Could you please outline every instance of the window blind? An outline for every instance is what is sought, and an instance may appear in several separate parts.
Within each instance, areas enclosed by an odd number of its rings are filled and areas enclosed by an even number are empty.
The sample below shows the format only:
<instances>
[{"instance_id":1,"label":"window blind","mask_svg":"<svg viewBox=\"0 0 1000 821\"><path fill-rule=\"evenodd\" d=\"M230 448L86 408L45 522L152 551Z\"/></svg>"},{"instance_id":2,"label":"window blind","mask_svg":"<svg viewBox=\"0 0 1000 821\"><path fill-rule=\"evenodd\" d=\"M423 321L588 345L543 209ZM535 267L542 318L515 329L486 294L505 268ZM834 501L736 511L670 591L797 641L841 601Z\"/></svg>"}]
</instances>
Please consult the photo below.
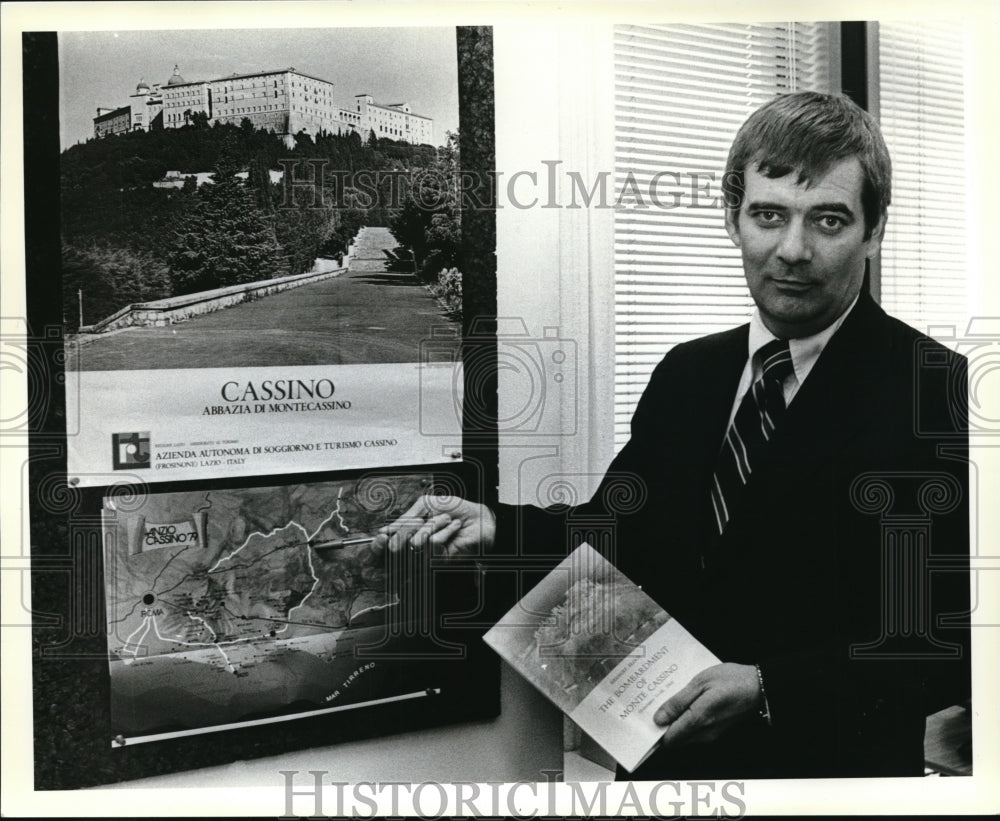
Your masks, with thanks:
<instances>
[{"instance_id":1,"label":"window blind","mask_svg":"<svg viewBox=\"0 0 1000 821\"><path fill-rule=\"evenodd\" d=\"M669 25L624 25L615 27L615 248L615 450L627 442L631 415L655 365L674 344L746 322L753 304L744 282L739 253L725 233L721 194L721 181L729 148L739 126L753 110L776 95L796 90L829 91L828 26L822 23L779 23L767 24Z\"/></svg>"},{"instance_id":2,"label":"window blind","mask_svg":"<svg viewBox=\"0 0 1000 821\"><path fill-rule=\"evenodd\" d=\"M880 124L893 161L893 194L882 252L881 302L888 312L926 333L933 326L962 326L967 315L965 211L966 181L963 78L964 66L963 28L961 22L936 21L933 25L899 22L879 23L880 99Z\"/></svg>"}]
</instances>

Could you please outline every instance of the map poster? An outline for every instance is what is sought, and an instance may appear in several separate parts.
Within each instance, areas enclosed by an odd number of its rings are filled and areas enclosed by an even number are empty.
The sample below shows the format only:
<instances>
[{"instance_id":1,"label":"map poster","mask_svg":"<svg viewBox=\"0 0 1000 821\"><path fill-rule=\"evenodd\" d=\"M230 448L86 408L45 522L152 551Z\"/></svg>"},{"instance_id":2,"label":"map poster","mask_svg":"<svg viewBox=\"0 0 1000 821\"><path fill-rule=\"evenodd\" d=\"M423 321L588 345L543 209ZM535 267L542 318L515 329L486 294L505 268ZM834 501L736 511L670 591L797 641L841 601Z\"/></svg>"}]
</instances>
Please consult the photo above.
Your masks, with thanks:
<instances>
[{"instance_id":1,"label":"map poster","mask_svg":"<svg viewBox=\"0 0 1000 821\"><path fill-rule=\"evenodd\" d=\"M404 699L440 698L442 682L457 671L462 647L435 637L427 596L426 557L410 552L392 555L376 547L372 537L379 527L403 513L432 483L429 475L399 475L255 488L154 493L126 501L106 496L102 503L111 712L112 747L320 714Z\"/></svg>"},{"instance_id":2,"label":"map poster","mask_svg":"<svg viewBox=\"0 0 1000 821\"><path fill-rule=\"evenodd\" d=\"M150 483L456 462L461 458L462 229L459 187L457 47L455 27L70 31L60 32L60 305L66 385L69 481L76 487L101 487L116 470L124 481Z\"/></svg>"}]
</instances>

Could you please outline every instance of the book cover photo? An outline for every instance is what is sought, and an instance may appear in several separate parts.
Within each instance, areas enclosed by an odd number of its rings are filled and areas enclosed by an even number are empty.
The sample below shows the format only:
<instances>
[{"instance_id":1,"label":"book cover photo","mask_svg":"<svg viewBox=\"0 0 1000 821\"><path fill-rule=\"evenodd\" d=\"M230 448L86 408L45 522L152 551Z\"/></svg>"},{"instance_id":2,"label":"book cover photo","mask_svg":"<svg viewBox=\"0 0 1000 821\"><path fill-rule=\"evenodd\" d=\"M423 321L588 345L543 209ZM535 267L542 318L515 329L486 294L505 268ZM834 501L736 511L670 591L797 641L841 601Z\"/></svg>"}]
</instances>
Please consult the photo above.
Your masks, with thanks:
<instances>
[{"instance_id":1,"label":"book cover photo","mask_svg":"<svg viewBox=\"0 0 1000 821\"><path fill-rule=\"evenodd\" d=\"M652 599L595 550L584 542L537 584L483 637L487 644L554 703L630 773L655 749L665 729L652 721L657 708L702 671L720 661Z\"/></svg>"}]
</instances>

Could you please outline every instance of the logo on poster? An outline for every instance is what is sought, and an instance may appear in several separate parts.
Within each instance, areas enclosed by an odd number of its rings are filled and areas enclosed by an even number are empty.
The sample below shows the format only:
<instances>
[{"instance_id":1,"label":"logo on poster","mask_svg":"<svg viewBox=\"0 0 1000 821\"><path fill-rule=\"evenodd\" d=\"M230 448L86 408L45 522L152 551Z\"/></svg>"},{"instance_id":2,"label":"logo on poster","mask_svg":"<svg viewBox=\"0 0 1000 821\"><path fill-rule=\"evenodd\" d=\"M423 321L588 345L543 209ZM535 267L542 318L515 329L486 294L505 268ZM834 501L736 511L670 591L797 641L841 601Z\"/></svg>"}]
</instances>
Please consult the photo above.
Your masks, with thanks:
<instances>
[{"instance_id":1,"label":"logo on poster","mask_svg":"<svg viewBox=\"0 0 1000 821\"><path fill-rule=\"evenodd\" d=\"M114 470L145 468L150 468L150 432L144 432L116 433L112 434L113 458L113 466Z\"/></svg>"}]
</instances>

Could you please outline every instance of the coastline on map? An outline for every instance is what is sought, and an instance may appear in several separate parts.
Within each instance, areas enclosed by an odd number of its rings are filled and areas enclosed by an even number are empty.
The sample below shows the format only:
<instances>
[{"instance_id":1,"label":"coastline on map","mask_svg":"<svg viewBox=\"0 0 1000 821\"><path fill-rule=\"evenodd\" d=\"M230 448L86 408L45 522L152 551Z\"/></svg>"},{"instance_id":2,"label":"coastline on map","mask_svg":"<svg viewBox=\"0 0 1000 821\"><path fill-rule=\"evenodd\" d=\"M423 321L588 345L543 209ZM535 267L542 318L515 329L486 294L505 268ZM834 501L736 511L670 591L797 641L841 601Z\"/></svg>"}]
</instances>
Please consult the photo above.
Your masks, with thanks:
<instances>
[{"instance_id":1,"label":"coastline on map","mask_svg":"<svg viewBox=\"0 0 1000 821\"><path fill-rule=\"evenodd\" d=\"M210 727L267 715L283 715L394 696L413 690L414 659L388 658L410 636L403 620L417 567L394 560L371 541L378 528L402 515L431 484L428 474L379 474L352 479L269 487L149 494L139 502L105 499L104 524L108 650L113 725L120 735ZM339 540L346 543L337 549L319 549Z\"/></svg>"},{"instance_id":2,"label":"coastline on map","mask_svg":"<svg viewBox=\"0 0 1000 821\"><path fill-rule=\"evenodd\" d=\"M350 630L351 640L348 648L325 659L315 649L315 644L337 644L331 634L318 638L309 649L298 640L267 649L263 641L245 645L237 653L233 647L205 649L132 662L114 661L110 663L112 732L126 735L187 730L237 722L272 715L288 715L322 707L341 706L403 693L412 688L401 662L384 660L369 661L355 657L354 646L381 643L386 636L386 625Z\"/></svg>"}]
</instances>

